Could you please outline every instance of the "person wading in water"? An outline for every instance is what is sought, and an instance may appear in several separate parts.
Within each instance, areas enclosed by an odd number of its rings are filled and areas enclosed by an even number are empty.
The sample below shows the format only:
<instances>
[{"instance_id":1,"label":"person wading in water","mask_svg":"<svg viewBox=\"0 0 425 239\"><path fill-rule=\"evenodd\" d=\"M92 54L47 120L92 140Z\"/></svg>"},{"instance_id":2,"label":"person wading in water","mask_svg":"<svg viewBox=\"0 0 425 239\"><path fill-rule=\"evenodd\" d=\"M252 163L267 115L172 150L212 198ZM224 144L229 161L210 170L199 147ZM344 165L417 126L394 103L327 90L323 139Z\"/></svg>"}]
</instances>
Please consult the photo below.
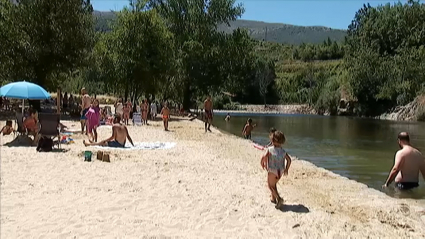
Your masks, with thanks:
<instances>
[{"instance_id":1,"label":"person wading in water","mask_svg":"<svg viewBox=\"0 0 425 239\"><path fill-rule=\"evenodd\" d=\"M395 180L396 187L401 190L407 190L415 188L419 186L419 171L425 180L425 163L424 158L420 151L410 145L410 138L407 132L401 132L398 136L398 143L400 148L397 152L395 156L395 162L393 167L389 174L388 178L382 188L388 187Z\"/></svg>"}]
</instances>

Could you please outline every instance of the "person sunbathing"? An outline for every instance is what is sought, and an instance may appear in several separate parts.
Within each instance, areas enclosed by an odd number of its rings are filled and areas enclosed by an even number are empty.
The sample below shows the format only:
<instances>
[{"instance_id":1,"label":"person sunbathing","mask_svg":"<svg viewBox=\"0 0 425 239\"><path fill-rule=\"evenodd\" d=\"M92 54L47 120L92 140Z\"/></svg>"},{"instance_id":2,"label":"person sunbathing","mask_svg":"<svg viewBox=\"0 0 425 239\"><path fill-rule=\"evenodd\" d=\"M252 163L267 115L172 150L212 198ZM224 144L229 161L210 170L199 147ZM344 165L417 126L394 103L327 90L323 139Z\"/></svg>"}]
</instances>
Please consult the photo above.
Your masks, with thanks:
<instances>
[{"instance_id":1,"label":"person sunbathing","mask_svg":"<svg viewBox=\"0 0 425 239\"><path fill-rule=\"evenodd\" d=\"M30 109L29 112L29 116L25 118L24 122L23 123L24 128L28 131L28 133L35 136L38 133L39 129L37 118L37 112L34 110Z\"/></svg>"},{"instance_id":2,"label":"person sunbathing","mask_svg":"<svg viewBox=\"0 0 425 239\"><path fill-rule=\"evenodd\" d=\"M128 139L133 146L134 146L133 142L128 132L127 127L123 124L121 122L121 118L119 114L116 114L114 118L114 123L112 127L112 134L109 138L98 143L92 141L86 142L86 140L83 141L84 145L87 146L103 146L119 148L124 148L126 143L126 139Z\"/></svg>"},{"instance_id":3,"label":"person sunbathing","mask_svg":"<svg viewBox=\"0 0 425 239\"><path fill-rule=\"evenodd\" d=\"M10 135L11 133L15 133L15 131L12 125L12 121L8 120L7 122L6 120L6 125L2 128L0 133L4 135Z\"/></svg>"},{"instance_id":4,"label":"person sunbathing","mask_svg":"<svg viewBox=\"0 0 425 239\"><path fill-rule=\"evenodd\" d=\"M29 112L29 116L25 118L23 123L23 127L27 130L28 134L34 136L33 143L35 145L37 145L40 137L39 136L39 126L37 118L37 112L34 110L30 109Z\"/></svg>"}]
</instances>

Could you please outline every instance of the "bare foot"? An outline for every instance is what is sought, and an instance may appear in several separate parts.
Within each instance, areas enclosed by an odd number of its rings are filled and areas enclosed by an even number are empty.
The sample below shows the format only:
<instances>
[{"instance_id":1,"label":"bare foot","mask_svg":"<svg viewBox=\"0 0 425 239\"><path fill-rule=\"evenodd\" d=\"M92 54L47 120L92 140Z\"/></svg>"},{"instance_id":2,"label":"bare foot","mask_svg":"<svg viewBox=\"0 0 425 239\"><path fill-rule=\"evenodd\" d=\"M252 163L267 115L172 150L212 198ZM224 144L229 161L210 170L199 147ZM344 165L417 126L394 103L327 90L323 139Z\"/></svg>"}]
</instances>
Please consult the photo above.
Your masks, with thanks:
<instances>
[{"instance_id":1,"label":"bare foot","mask_svg":"<svg viewBox=\"0 0 425 239\"><path fill-rule=\"evenodd\" d=\"M272 196L270 196L270 199L271 203L276 204L277 202L276 198L275 198Z\"/></svg>"},{"instance_id":2,"label":"bare foot","mask_svg":"<svg viewBox=\"0 0 425 239\"><path fill-rule=\"evenodd\" d=\"M88 144L86 142L86 140L83 140L83 143L87 148Z\"/></svg>"},{"instance_id":3,"label":"bare foot","mask_svg":"<svg viewBox=\"0 0 425 239\"><path fill-rule=\"evenodd\" d=\"M279 198L277 202L275 207L276 209L280 209L283 205L284 202L282 198Z\"/></svg>"}]
</instances>

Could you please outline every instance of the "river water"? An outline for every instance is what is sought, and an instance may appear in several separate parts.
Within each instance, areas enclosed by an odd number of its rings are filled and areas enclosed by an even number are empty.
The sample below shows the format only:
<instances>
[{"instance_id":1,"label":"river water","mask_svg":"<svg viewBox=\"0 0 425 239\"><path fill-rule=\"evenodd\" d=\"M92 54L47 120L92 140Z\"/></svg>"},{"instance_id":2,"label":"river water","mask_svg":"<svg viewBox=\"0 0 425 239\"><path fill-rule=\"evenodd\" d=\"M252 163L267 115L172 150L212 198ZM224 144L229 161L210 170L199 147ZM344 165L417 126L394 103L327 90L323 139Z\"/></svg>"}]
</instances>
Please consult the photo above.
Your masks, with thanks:
<instances>
[{"instance_id":1,"label":"river water","mask_svg":"<svg viewBox=\"0 0 425 239\"><path fill-rule=\"evenodd\" d=\"M287 140L284 147L290 155L293 155L338 174L365 184L373 188L383 191L391 196L405 198L425 199L425 185L421 176L419 188L408 192L401 192L390 187L385 190L381 189L393 164L395 153L398 149L397 136L400 131L406 131L410 133L411 143L421 151L425 153L425 123L417 122L400 122L348 117L335 117L311 115L287 115L283 114L277 115L232 113L230 122L224 121L225 113L215 112L214 126L229 133L240 136L244 125L248 118L252 118L253 123L257 125L252 134L252 140L265 145L268 141L268 132L270 127L274 127L284 132Z\"/></svg>"}]
</instances>

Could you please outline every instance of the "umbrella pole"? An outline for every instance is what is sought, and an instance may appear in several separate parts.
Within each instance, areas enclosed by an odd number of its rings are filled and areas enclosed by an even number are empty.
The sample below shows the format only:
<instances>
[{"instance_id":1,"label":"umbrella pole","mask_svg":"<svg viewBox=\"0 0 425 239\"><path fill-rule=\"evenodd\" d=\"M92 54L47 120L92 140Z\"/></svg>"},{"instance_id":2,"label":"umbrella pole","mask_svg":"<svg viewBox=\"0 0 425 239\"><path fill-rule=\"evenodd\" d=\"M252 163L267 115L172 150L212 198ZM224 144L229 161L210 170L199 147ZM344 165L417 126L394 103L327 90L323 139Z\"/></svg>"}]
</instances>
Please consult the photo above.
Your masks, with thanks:
<instances>
[{"instance_id":1,"label":"umbrella pole","mask_svg":"<svg viewBox=\"0 0 425 239\"><path fill-rule=\"evenodd\" d=\"M24 108L25 106L24 105L25 101L24 103L25 100L23 98L22 105L22 115L24 115Z\"/></svg>"}]
</instances>

